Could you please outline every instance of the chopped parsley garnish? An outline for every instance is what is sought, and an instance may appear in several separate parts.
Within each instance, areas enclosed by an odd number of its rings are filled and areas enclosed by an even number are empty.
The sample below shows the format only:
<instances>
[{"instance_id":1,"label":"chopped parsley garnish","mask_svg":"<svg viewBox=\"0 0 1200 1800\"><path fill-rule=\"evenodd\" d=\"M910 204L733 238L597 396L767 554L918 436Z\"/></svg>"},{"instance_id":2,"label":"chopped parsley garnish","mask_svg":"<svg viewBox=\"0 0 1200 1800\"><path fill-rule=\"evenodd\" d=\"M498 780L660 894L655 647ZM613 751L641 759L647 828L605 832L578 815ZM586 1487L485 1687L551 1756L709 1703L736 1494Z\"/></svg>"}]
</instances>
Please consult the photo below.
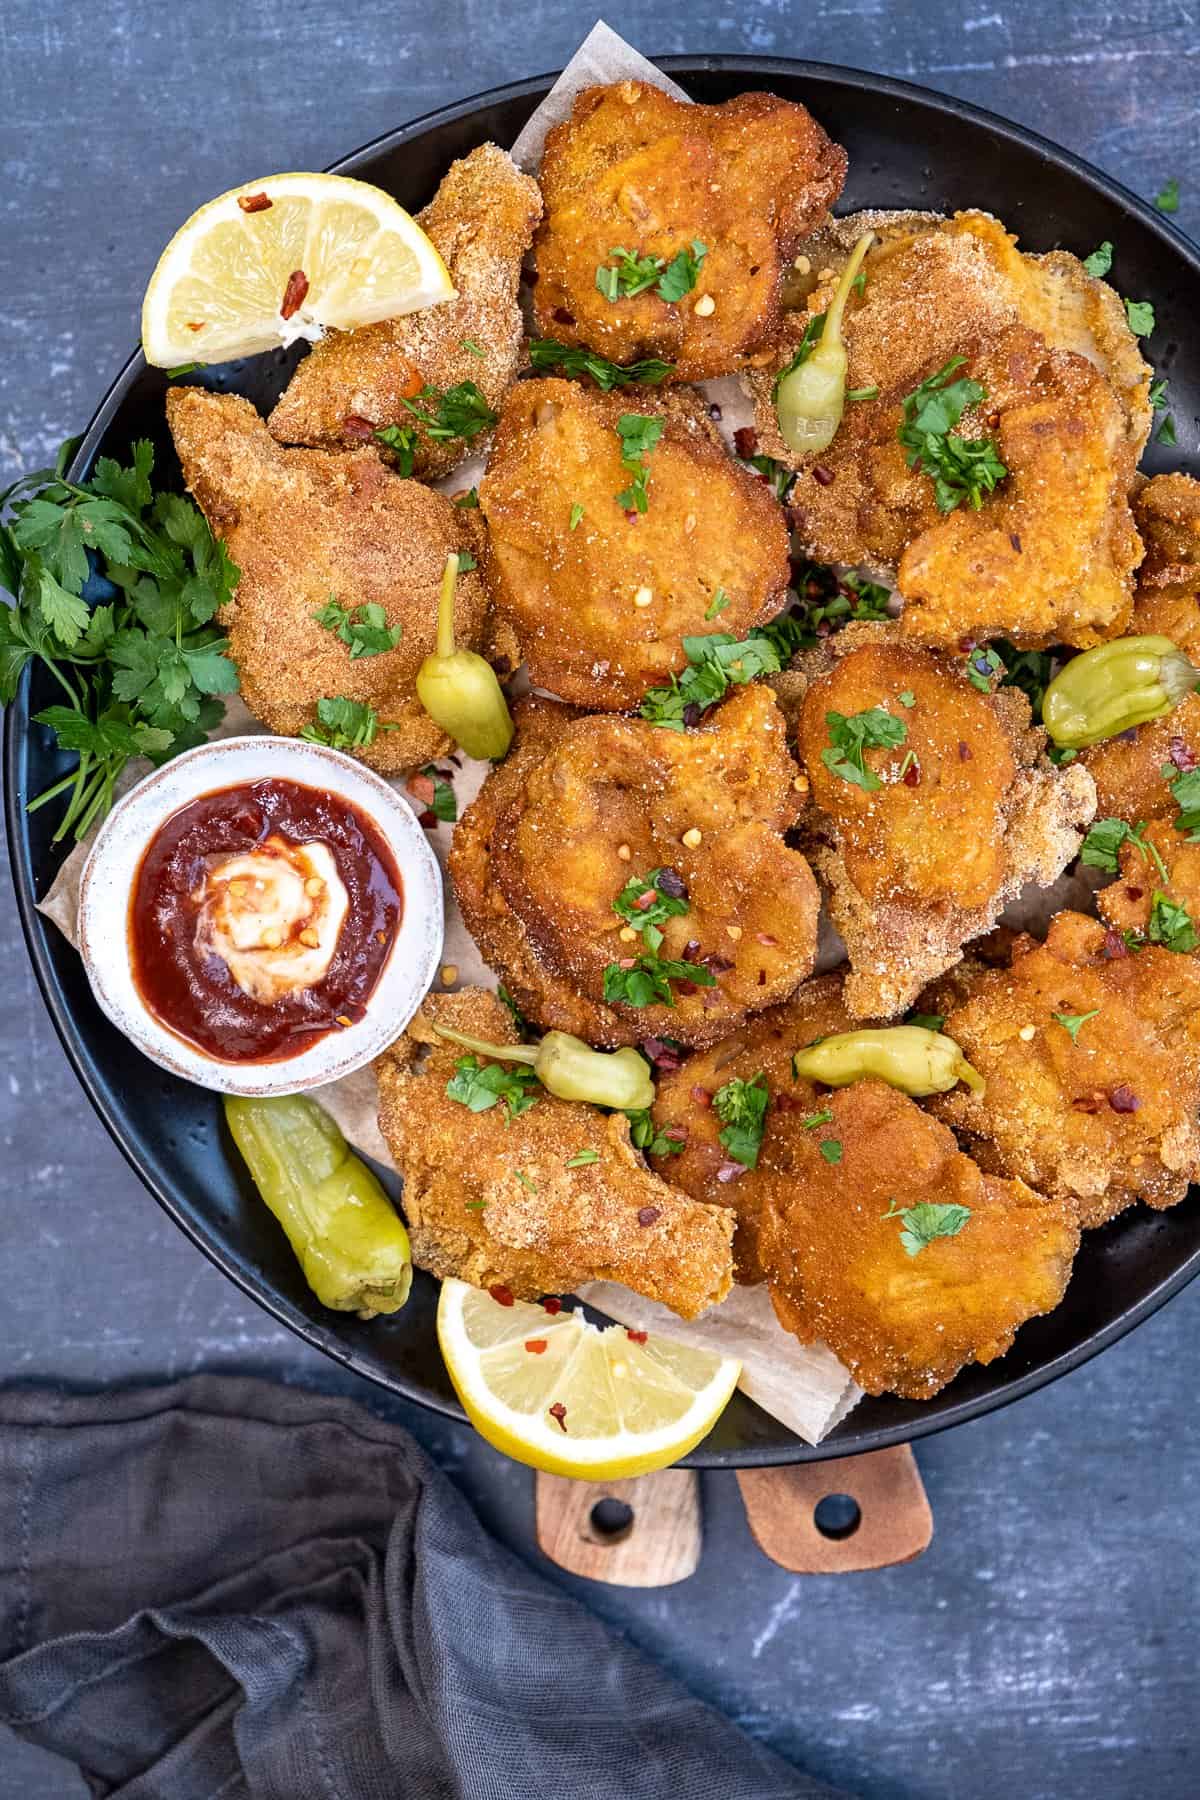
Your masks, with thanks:
<instances>
[{"instance_id":1,"label":"chopped parsley garnish","mask_svg":"<svg viewBox=\"0 0 1200 1800\"><path fill-rule=\"evenodd\" d=\"M876 398L881 390L876 385L866 387L846 390L845 399L850 402L865 401Z\"/></svg>"},{"instance_id":2,"label":"chopped parsley garnish","mask_svg":"<svg viewBox=\"0 0 1200 1800\"><path fill-rule=\"evenodd\" d=\"M1155 316L1153 304L1147 301L1133 301L1125 298L1124 303L1129 328L1134 335L1140 337L1149 337L1155 331Z\"/></svg>"},{"instance_id":3,"label":"chopped parsley garnish","mask_svg":"<svg viewBox=\"0 0 1200 1800\"><path fill-rule=\"evenodd\" d=\"M21 478L0 494L0 513L11 512L0 528L0 585L16 597L12 608L0 607L0 702L12 701L24 668L34 658L51 671L66 700L35 717L54 732L61 748L79 752L78 766L31 802L31 810L64 793L68 803L54 841L71 832L80 839L110 810L117 780L131 757L146 756L158 765L203 741L222 714L216 696L237 691L237 672L213 618L232 597L240 574L196 507L181 494L153 492L154 448L148 440L134 443L128 468L102 456L87 484L68 482L65 473L79 441L70 439L60 450L54 466ZM93 581L105 594L100 604L92 604Z\"/></svg>"},{"instance_id":4,"label":"chopped parsley garnish","mask_svg":"<svg viewBox=\"0 0 1200 1800\"><path fill-rule=\"evenodd\" d=\"M797 623L798 647L812 648L834 628L853 620L879 621L889 619L891 595L885 586L853 573L840 575L831 567L809 563L797 569L794 579L797 600L787 616L787 623Z\"/></svg>"},{"instance_id":5,"label":"chopped parsley garnish","mask_svg":"<svg viewBox=\"0 0 1200 1800\"><path fill-rule=\"evenodd\" d=\"M1005 665L1000 655L989 646L979 646L966 655L965 674L972 685L982 692L990 693L996 677L1005 675Z\"/></svg>"},{"instance_id":6,"label":"chopped parsley garnish","mask_svg":"<svg viewBox=\"0 0 1200 1800\"><path fill-rule=\"evenodd\" d=\"M457 553L458 570L460 574L471 572L477 568L477 560L470 551L462 550Z\"/></svg>"},{"instance_id":7,"label":"chopped parsley garnish","mask_svg":"<svg viewBox=\"0 0 1200 1800\"><path fill-rule=\"evenodd\" d=\"M754 630L743 639L721 633L685 637L681 642L689 663L680 676L673 678L670 686L650 689L643 700L640 716L667 729L681 730L698 722L703 712L722 698L731 686L742 685L764 675L779 672L809 639L801 620L784 616Z\"/></svg>"},{"instance_id":8,"label":"chopped parsley garnish","mask_svg":"<svg viewBox=\"0 0 1200 1800\"><path fill-rule=\"evenodd\" d=\"M465 338L460 341L461 347L470 354L478 359L483 359L486 354L476 341L470 338Z\"/></svg>"},{"instance_id":9,"label":"chopped parsley garnish","mask_svg":"<svg viewBox=\"0 0 1200 1800\"><path fill-rule=\"evenodd\" d=\"M952 381L951 376L967 362L964 356L952 357L903 401L903 419L897 433L909 466L933 478L938 511L949 512L965 501L978 510L985 493L990 493L1008 473L991 438L965 438L953 431L965 411L986 399L986 391L980 383L964 376Z\"/></svg>"},{"instance_id":10,"label":"chopped parsley garnish","mask_svg":"<svg viewBox=\"0 0 1200 1800\"><path fill-rule=\"evenodd\" d=\"M501 982L497 989L497 997L509 1013L515 1028L519 1034L524 1035L528 1028L528 1023L515 1000L505 985Z\"/></svg>"},{"instance_id":11,"label":"chopped parsley garnish","mask_svg":"<svg viewBox=\"0 0 1200 1800\"><path fill-rule=\"evenodd\" d=\"M681 1153L686 1145L686 1132L677 1126L657 1127L653 1119L649 1108L630 1111L625 1115L629 1118L631 1140L635 1147L650 1156L672 1155Z\"/></svg>"},{"instance_id":12,"label":"chopped parsley garnish","mask_svg":"<svg viewBox=\"0 0 1200 1800\"><path fill-rule=\"evenodd\" d=\"M897 772L897 781L903 781L910 768L916 766L920 768L915 754L910 747L906 752Z\"/></svg>"},{"instance_id":13,"label":"chopped parsley garnish","mask_svg":"<svg viewBox=\"0 0 1200 1800\"><path fill-rule=\"evenodd\" d=\"M454 1074L447 1084L446 1093L452 1099L466 1106L471 1112L480 1113L502 1102L506 1110L508 1123L530 1109L540 1097L541 1084L529 1066L482 1063L475 1055L467 1055L457 1061Z\"/></svg>"},{"instance_id":14,"label":"chopped parsley garnish","mask_svg":"<svg viewBox=\"0 0 1200 1800\"><path fill-rule=\"evenodd\" d=\"M843 1147L840 1140L828 1138L820 1141L818 1148L821 1155L826 1162L831 1165L837 1165L842 1161Z\"/></svg>"},{"instance_id":15,"label":"chopped parsley garnish","mask_svg":"<svg viewBox=\"0 0 1200 1800\"><path fill-rule=\"evenodd\" d=\"M662 959L653 953L642 953L627 970L618 963L608 964L604 971L604 999L607 1004L622 1003L635 1007L642 1007L658 1003L672 1008L675 1004L675 995L670 985L671 981L686 981L702 987L716 986L716 977L702 964L679 960Z\"/></svg>"},{"instance_id":16,"label":"chopped parsley garnish","mask_svg":"<svg viewBox=\"0 0 1200 1800\"><path fill-rule=\"evenodd\" d=\"M705 621L709 621L716 617L730 605L730 598L723 587L718 587L715 591L712 599L704 614Z\"/></svg>"},{"instance_id":17,"label":"chopped parsley garnish","mask_svg":"<svg viewBox=\"0 0 1200 1800\"><path fill-rule=\"evenodd\" d=\"M1179 208L1179 186L1178 179L1172 177L1167 180L1163 187L1154 198L1153 204L1156 209L1165 214L1175 214Z\"/></svg>"},{"instance_id":18,"label":"chopped parsley garnish","mask_svg":"<svg viewBox=\"0 0 1200 1800\"><path fill-rule=\"evenodd\" d=\"M666 265L661 257L651 255L643 256L622 247L613 247L608 254L615 260L615 266L601 265L596 268L595 286L611 304L622 298L632 298L652 287L665 303L677 302L696 285L700 265L707 253L707 246L694 240L690 250L683 248Z\"/></svg>"},{"instance_id":19,"label":"chopped parsley garnish","mask_svg":"<svg viewBox=\"0 0 1200 1800\"><path fill-rule=\"evenodd\" d=\"M516 1180L524 1187L531 1192L537 1192L536 1185L526 1172L520 1169L514 1171Z\"/></svg>"},{"instance_id":20,"label":"chopped parsley garnish","mask_svg":"<svg viewBox=\"0 0 1200 1800\"><path fill-rule=\"evenodd\" d=\"M800 1122L802 1129L809 1130L832 1121L834 1116L832 1110L825 1109L805 1116Z\"/></svg>"},{"instance_id":21,"label":"chopped parsley garnish","mask_svg":"<svg viewBox=\"0 0 1200 1800\"><path fill-rule=\"evenodd\" d=\"M591 1165L597 1163L600 1159L599 1151L589 1148L583 1148L565 1160L564 1166L569 1169Z\"/></svg>"},{"instance_id":22,"label":"chopped parsley garnish","mask_svg":"<svg viewBox=\"0 0 1200 1800\"><path fill-rule=\"evenodd\" d=\"M934 1240L958 1235L971 1217L971 1209L958 1204L922 1202L906 1208L898 1207L894 1201L881 1219L898 1217L902 1222L900 1241L908 1256L913 1257Z\"/></svg>"},{"instance_id":23,"label":"chopped parsley garnish","mask_svg":"<svg viewBox=\"0 0 1200 1800\"><path fill-rule=\"evenodd\" d=\"M1173 902L1160 890L1156 890L1153 897L1148 933L1149 941L1181 954L1188 954L1200 944L1200 936L1186 907Z\"/></svg>"},{"instance_id":24,"label":"chopped parsley garnish","mask_svg":"<svg viewBox=\"0 0 1200 1800\"><path fill-rule=\"evenodd\" d=\"M1169 446L1177 445L1177 438L1173 415L1166 414L1154 435L1154 442Z\"/></svg>"},{"instance_id":25,"label":"chopped parsley garnish","mask_svg":"<svg viewBox=\"0 0 1200 1800\"><path fill-rule=\"evenodd\" d=\"M750 1081L734 1078L718 1088L713 1097L712 1106L724 1124L718 1139L726 1149L731 1160L751 1169L756 1167L764 1131L769 1092L765 1074L759 1071Z\"/></svg>"},{"instance_id":26,"label":"chopped parsley garnish","mask_svg":"<svg viewBox=\"0 0 1200 1800\"><path fill-rule=\"evenodd\" d=\"M805 363L814 351L822 335L826 314L822 313L810 316L805 325L804 331L790 360L775 376L772 388L772 398L777 397L780 386L784 379Z\"/></svg>"},{"instance_id":27,"label":"chopped parsley garnish","mask_svg":"<svg viewBox=\"0 0 1200 1800\"><path fill-rule=\"evenodd\" d=\"M1167 407L1167 392L1169 384L1168 378L1158 378L1151 383L1148 394L1149 403L1154 411L1164 411Z\"/></svg>"},{"instance_id":28,"label":"chopped parsley garnish","mask_svg":"<svg viewBox=\"0 0 1200 1800\"><path fill-rule=\"evenodd\" d=\"M389 628L385 609L377 603L367 603L354 608L346 608L331 594L326 605L312 615L317 623L334 634L349 647L351 660L375 656L395 648L402 637L402 626L398 624Z\"/></svg>"},{"instance_id":29,"label":"chopped parsley garnish","mask_svg":"<svg viewBox=\"0 0 1200 1800\"><path fill-rule=\"evenodd\" d=\"M656 868L644 879L632 876L612 903L613 911L631 926L642 932L644 940L651 951L657 951L663 940L662 926L669 918L688 915L689 907L683 882L673 870Z\"/></svg>"},{"instance_id":30,"label":"chopped parsley garnish","mask_svg":"<svg viewBox=\"0 0 1200 1800\"><path fill-rule=\"evenodd\" d=\"M655 290L659 298L668 303L676 303L695 287L699 274L700 265L707 254L707 246L693 239L690 250L681 248L667 265Z\"/></svg>"},{"instance_id":31,"label":"chopped parsley garnish","mask_svg":"<svg viewBox=\"0 0 1200 1800\"><path fill-rule=\"evenodd\" d=\"M1059 1013L1052 1013L1053 1019L1061 1025L1069 1034L1073 1043L1077 1043L1080 1031L1083 1025L1091 1019L1099 1015L1100 1007L1082 1014L1075 1015Z\"/></svg>"},{"instance_id":32,"label":"chopped parsley garnish","mask_svg":"<svg viewBox=\"0 0 1200 1800\"><path fill-rule=\"evenodd\" d=\"M532 339L529 344L530 366L541 372L556 369L569 376L589 376L601 390L606 392L623 385L656 385L674 370L675 364L655 357L624 366L612 362L587 349L564 345L553 339Z\"/></svg>"},{"instance_id":33,"label":"chopped parsley garnish","mask_svg":"<svg viewBox=\"0 0 1200 1800\"><path fill-rule=\"evenodd\" d=\"M929 1014L914 1011L907 1014L904 1023L937 1033L940 1033L945 1022L945 1015Z\"/></svg>"},{"instance_id":34,"label":"chopped parsley garnish","mask_svg":"<svg viewBox=\"0 0 1200 1800\"><path fill-rule=\"evenodd\" d=\"M202 369L208 365L197 362L190 362L177 365L167 370L166 374L168 379L178 378Z\"/></svg>"},{"instance_id":35,"label":"chopped parsley garnish","mask_svg":"<svg viewBox=\"0 0 1200 1800\"><path fill-rule=\"evenodd\" d=\"M374 708L367 704L342 697L320 698L317 703L317 720L302 729L300 736L306 740L337 749L364 748L372 745L378 731L399 729L396 723L381 723Z\"/></svg>"},{"instance_id":36,"label":"chopped parsley garnish","mask_svg":"<svg viewBox=\"0 0 1200 1800\"><path fill-rule=\"evenodd\" d=\"M472 486L453 501L454 505L462 509L479 509L478 487Z\"/></svg>"},{"instance_id":37,"label":"chopped parsley garnish","mask_svg":"<svg viewBox=\"0 0 1200 1800\"><path fill-rule=\"evenodd\" d=\"M436 818L444 822L456 822L458 816L456 796L452 785L441 776L434 765L427 765L422 772L433 782L433 796L429 809Z\"/></svg>"},{"instance_id":38,"label":"chopped parsley garnish","mask_svg":"<svg viewBox=\"0 0 1200 1800\"><path fill-rule=\"evenodd\" d=\"M1097 278L1106 277L1111 270L1113 259L1113 244L1106 240L1096 250L1083 260L1083 266L1088 274Z\"/></svg>"},{"instance_id":39,"label":"chopped parsley garnish","mask_svg":"<svg viewBox=\"0 0 1200 1800\"><path fill-rule=\"evenodd\" d=\"M1119 850L1124 843L1130 842L1138 849L1144 862L1153 859L1162 880L1168 880L1167 870L1154 844L1144 841L1145 823L1140 821L1135 828L1119 818L1105 817L1093 822L1083 841L1080 852L1080 860L1085 865L1116 874L1119 869Z\"/></svg>"},{"instance_id":40,"label":"chopped parsley garnish","mask_svg":"<svg viewBox=\"0 0 1200 1800\"><path fill-rule=\"evenodd\" d=\"M497 423L498 414L490 408L484 395L473 381L463 381L444 391L428 384L412 400L402 398L401 403L413 417L413 425L397 423L376 430L373 436L396 455L398 473L406 478L412 475L419 436L423 433L432 443L460 439L468 443Z\"/></svg>"},{"instance_id":41,"label":"chopped parsley garnish","mask_svg":"<svg viewBox=\"0 0 1200 1800\"><path fill-rule=\"evenodd\" d=\"M585 515L585 508L581 503L575 502L571 507L568 527L569 531L574 531Z\"/></svg>"},{"instance_id":42,"label":"chopped parsley garnish","mask_svg":"<svg viewBox=\"0 0 1200 1800\"><path fill-rule=\"evenodd\" d=\"M1053 674L1053 655L1045 650L1019 650L1009 643L1002 641L991 647L1003 662L1004 670L1000 686L1015 686L1026 695L1030 702L1033 722L1040 722L1043 696Z\"/></svg>"},{"instance_id":43,"label":"chopped parsley garnish","mask_svg":"<svg viewBox=\"0 0 1200 1800\"><path fill-rule=\"evenodd\" d=\"M1167 782L1172 796L1180 810L1174 821L1174 830L1187 835L1187 842L1200 842L1200 768L1178 771L1172 763L1166 763L1160 770Z\"/></svg>"},{"instance_id":44,"label":"chopped parsley garnish","mask_svg":"<svg viewBox=\"0 0 1200 1800\"><path fill-rule=\"evenodd\" d=\"M615 496L617 503L625 509L644 514L648 508L648 487L649 470L645 459L656 447L663 433L665 421L660 417L626 413L617 418L616 430L621 442L621 459L623 468L631 475L630 485Z\"/></svg>"},{"instance_id":45,"label":"chopped parsley garnish","mask_svg":"<svg viewBox=\"0 0 1200 1800\"><path fill-rule=\"evenodd\" d=\"M742 460L746 466L753 469L765 479L772 488L776 498L782 503L786 501L788 495L797 478L796 473L778 460L766 455L754 455Z\"/></svg>"},{"instance_id":46,"label":"chopped parsley garnish","mask_svg":"<svg viewBox=\"0 0 1200 1800\"><path fill-rule=\"evenodd\" d=\"M877 791L882 784L879 778L865 763L865 751L870 748L895 748L906 741L907 727L904 721L896 718L883 707L873 707L852 715L831 711L825 713L831 747L822 751L822 761L831 772L868 792Z\"/></svg>"},{"instance_id":47,"label":"chopped parsley garnish","mask_svg":"<svg viewBox=\"0 0 1200 1800\"><path fill-rule=\"evenodd\" d=\"M897 696L897 701L907 709L912 709L915 705L915 696L912 691L906 690L900 692Z\"/></svg>"}]
</instances>

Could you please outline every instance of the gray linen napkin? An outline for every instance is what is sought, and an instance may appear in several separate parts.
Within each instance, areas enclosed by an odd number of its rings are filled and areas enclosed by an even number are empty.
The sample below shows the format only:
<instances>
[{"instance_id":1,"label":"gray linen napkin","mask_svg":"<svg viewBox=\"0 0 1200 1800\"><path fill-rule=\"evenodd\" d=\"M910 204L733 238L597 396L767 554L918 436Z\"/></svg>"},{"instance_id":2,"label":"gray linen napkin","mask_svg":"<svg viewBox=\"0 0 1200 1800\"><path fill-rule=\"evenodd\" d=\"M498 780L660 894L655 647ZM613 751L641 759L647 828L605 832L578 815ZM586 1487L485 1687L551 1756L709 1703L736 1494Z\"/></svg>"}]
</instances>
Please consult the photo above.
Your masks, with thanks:
<instances>
[{"instance_id":1,"label":"gray linen napkin","mask_svg":"<svg viewBox=\"0 0 1200 1800\"><path fill-rule=\"evenodd\" d=\"M160 1388L82 1396L37 1389L0 1393L0 1718L22 1735L77 1762L95 1795L131 1800L669 1800L816 1800L832 1791L803 1777L695 1699L568 1597L537 1577L485 1534L467 1504L407 1434L352 1403L239 1377L201 1376Z\"/></svg>"}]
</instances>

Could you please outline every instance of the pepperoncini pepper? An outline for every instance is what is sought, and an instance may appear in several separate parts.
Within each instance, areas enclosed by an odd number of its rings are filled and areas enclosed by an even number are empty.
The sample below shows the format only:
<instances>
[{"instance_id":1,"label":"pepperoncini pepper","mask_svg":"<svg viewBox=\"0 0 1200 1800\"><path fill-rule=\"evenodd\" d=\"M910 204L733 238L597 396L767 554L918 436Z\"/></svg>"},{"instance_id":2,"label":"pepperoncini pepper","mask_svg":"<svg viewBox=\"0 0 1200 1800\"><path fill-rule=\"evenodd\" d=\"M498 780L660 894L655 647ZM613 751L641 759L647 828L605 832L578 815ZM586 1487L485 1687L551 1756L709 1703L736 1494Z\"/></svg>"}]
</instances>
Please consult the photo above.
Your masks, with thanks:
<instances>
[{"instance_id":1,"label":"pepperoncini pepper","mask_svg":"<svg viewBox=\"0 0 1200 1800\"><path fill-rule=\"evenodd\" d=\"M528 1064L548 1091L563 1100L585 1102L622 1111L642 1110L654 1104L655 1090L646 1062L636 1050L628 1046L613 1052L596 1051L580 1039L560 1031L549 1031L537 1045L499 1045L470 1037L446 1026L434 1025L439 1035L476 1053L498 1061L517 1062Z\"/></svg>"},{"instance_id":2,"label":"pepperoncini pepper","mask_svg":"<svg viewBox=\"0 0 1200 1800\"><path fill-rule=\"evenodd\" d=\"M225 1097L226 1122L262 1198L282 1226L314 1294L326 1306L365 1318L397 1312L407 1300L413 1276L408 1235L377 1177L350 1148L336 1123L318 1104L302 1095L255 1098Z\"/></svg>"},{"instance_id":3,"label":"pepperoncini pepper","mask_svg":"<svg viewBox=\"0 0 1200 1800\"><path fill-rule=\"evenodd\" d=\"M798 455L820 451L833 442L844 412L848 358L841 331L845 306L861 265L875 237L869 230L858 239L844 269L825 317L819 340L806 358L784 374L776 386L775 401L779 430L789 448Z\"/></svg>"},{"instance_id":4,"label":"pepperoncini pepper","mask_svg":"<svg viewBox=\"0 0 1200 1800\"><path fill-rule=\"evenodd\" d=\"M911 1024L890 1027L856 1030L830 1036L796 1053L792 1059L793 1076L810 1079L832 1087L843 1087L863 1078L874 1077L911 1096L920 1097L948 1091L960 1080L979 1094L986 1088L982 1077L965 1058L959 1045L944 1034Z\"/></svg>"},{"instance_id":5,"label":"pepperoncini pepper","mask_svg":"<svg viewBox=\"0 0 1200 1800\"><path fill-rule=\"evenodd\" d=\"M1200 686L1200 673L1173 641L1166 637L1148 635L1118 638L1073 657L1046 688L1041 709L1045 728L1056 747L1078 749L1116 736L1126 730L1169 713L1189 693Z\"/></svg>"},{"instance_id":6,"label":"pepperoncini pepper","mask_svg":"<svg viewBox=\"0 0 1200 1800\"><path fill-rule=\"evenodd\" d=\"M514 733L513 722L497 676L485 658L475 652L456 648L453 615L454 597L459 567L457 554L451 552L445 564L440 593L436 650L424 660L416 678L417 694L426 712L470 757L495 760L506 755Z\"/></svg>"}]
</instances>

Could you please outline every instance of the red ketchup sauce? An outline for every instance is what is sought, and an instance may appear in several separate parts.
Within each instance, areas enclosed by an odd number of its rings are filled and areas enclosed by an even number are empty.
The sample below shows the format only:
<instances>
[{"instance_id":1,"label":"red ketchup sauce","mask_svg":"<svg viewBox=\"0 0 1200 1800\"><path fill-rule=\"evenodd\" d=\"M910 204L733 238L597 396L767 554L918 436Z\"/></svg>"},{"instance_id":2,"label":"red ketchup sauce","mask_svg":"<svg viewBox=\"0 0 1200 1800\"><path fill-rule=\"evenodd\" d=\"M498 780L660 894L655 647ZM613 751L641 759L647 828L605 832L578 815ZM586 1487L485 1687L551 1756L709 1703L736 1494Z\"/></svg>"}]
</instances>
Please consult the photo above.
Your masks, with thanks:
<instances>
[{"instance_id":1,"label":"red ketchup sauce","mask_svg":"<svg viewBox=\"0 0 1200 1800\"><path fill-rule=\"evenodd\" d=\"M325 1035L361 1020L394 942L403 912L401 877L383 836L367 816L346 799L288 780L267 779L207 793L176 812L159 827L142 857L129 902L128 931L134 982L144 1003L159 1022L215 1059L230 1062L280 1061L299 1054ZM252 852L259 870L278 870L302 909L297 917L261 936L241 966L251 966L258 993L246 992L213 942L212 920L253 904L257 883L225 874L225 865ZM257 974L256 957L270 948L272 967L285 970L317 933L330 888L303 853L306 845L325 845L348 900L328 965L312 984L294 986Z\"/></svg>"}]
</instances>

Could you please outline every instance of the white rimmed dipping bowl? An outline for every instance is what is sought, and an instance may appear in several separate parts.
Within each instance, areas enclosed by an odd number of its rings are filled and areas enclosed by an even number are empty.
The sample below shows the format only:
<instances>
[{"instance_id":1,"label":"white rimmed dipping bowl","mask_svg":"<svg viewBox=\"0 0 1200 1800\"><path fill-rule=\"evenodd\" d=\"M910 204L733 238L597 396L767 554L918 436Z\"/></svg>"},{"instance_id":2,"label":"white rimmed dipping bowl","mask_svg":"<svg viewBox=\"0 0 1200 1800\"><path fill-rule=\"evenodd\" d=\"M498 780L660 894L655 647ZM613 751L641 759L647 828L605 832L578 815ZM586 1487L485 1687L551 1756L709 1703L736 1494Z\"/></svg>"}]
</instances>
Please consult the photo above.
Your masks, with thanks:
<instances>
[{"instance_id":1,"label":"white rimmed dipping bowl","mask_svg":"<svg viewBox=\"0 0 1200 1800\"><path fill-rule=\"evenodd\" d=\"M249 736L214 741L185 752L138 783L114 808L102 826L85 863L79 897L79 947L94 995L107 1017L155 1063L208 1089L247 1096L293 1093L330 1083L364 1066L395 1040L419 1007L439 965L445 932L442 874L425 832L407 803L377 774L338 750L292 738ZM293 1057L275 1061L231 1062L209 1056L162 1024L144 1003L134 981L128 930L130 896L143 855L157 830L178 810L206 794L264 779L288 780L342 797L369 817L389 847L402 881L401 925L362 1019L345 1029L328 1033Z\"/></svg>"}]
</instances>

